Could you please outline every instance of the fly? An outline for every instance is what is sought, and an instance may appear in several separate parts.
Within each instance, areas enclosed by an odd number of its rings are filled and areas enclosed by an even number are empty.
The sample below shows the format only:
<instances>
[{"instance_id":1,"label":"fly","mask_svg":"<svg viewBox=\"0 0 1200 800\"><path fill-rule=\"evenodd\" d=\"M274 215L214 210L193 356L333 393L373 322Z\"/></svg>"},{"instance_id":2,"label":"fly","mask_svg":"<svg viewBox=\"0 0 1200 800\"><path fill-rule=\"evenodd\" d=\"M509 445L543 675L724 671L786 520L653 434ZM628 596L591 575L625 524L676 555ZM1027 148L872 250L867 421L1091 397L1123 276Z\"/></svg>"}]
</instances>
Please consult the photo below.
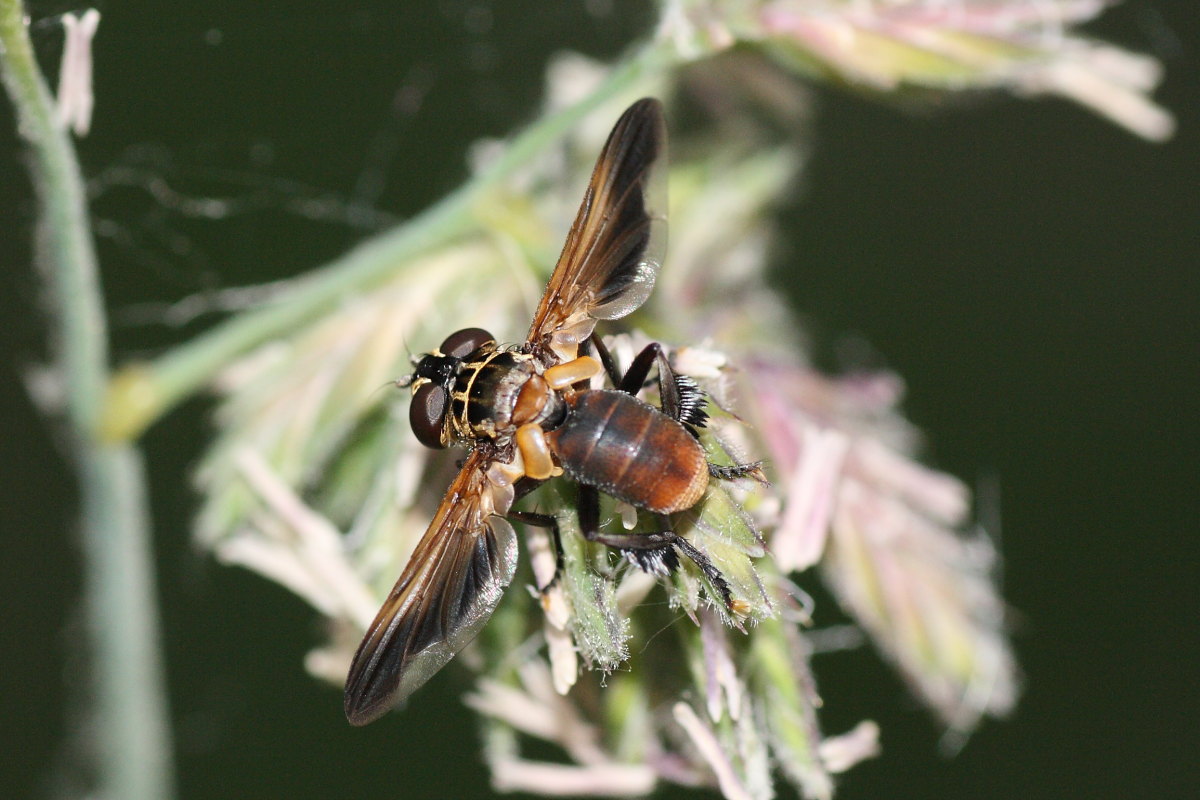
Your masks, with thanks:
<instances>
[{"instance_id":1,"label":"fly","mask_svg":"<svg viewBox=\"0 0 1200 800\"><path fill-rule=\"evenodd\" d=\"M517 556L516 535L507 518L552 528L557 543L558 532L553 517L511 510L512 503L549 478L564 475L579 483L579 522L585 538L619 549L644 570L666 575L678 565L678 552L692 560L731 603L725 578L703 553L670 529L667 515L695 506L713 476L724 479L760 474L756 464L721 467L709 463L695 430L705 424L704 395L690 379L675 374L658 343L647 346L621 376L593 328L598 320L616 320L636 310L649 296L661 266L666 238L662 208L666 139L661 103L645 98L630 106L617 122L598 158L582 203L524 342L504 345L479 327L458 331L416 361L414 373L398 383L411 387L410 424L419 441L432 448L462 445L470 451L429 526L355 653L345 687L345 712L352 725L369 724L420 687L474 637L487 622L514 575ZM660 517L661 530L644 533L610 533L599 530L600 491ZM661 409L635 397L657 366ZM587 389L590 379L606 372L613 389Z\"/></svg>"}]
</instances>

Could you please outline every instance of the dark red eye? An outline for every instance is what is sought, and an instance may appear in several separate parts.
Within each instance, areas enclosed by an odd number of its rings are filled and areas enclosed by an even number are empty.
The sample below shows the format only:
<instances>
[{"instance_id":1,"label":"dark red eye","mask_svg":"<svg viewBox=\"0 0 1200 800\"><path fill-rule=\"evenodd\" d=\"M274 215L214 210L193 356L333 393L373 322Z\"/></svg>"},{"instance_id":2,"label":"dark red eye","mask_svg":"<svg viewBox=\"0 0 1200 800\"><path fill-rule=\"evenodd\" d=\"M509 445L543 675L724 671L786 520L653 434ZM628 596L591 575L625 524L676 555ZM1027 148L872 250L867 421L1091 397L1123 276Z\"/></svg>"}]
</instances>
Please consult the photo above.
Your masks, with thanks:
<instances>
[{"instance_id":1,"label":"dark red eye","mask_svg":"<svg viewBox=\"0 0 1200 800\"><path fill-rule=\"evenodd\" d=\"M480 328L468 328L457 331L446 338L441 347L441 351L443 355L461 359L470 354L489 341L494 341L494 337L488 332Z\"/></svg>"},{"instance_id":2,"label":"dark red eye","mask_svg":"<svg viewBox=\"0 0 1200 800\"><path fill-rule=\"evenodd\" d=\"M410 424L418 440L425 446L439 450L447 446L442 440L442 433L449 400L449 392L441 386L433 383L425 383L415 391L409 409Z\"/></svg>"}]
</instances>

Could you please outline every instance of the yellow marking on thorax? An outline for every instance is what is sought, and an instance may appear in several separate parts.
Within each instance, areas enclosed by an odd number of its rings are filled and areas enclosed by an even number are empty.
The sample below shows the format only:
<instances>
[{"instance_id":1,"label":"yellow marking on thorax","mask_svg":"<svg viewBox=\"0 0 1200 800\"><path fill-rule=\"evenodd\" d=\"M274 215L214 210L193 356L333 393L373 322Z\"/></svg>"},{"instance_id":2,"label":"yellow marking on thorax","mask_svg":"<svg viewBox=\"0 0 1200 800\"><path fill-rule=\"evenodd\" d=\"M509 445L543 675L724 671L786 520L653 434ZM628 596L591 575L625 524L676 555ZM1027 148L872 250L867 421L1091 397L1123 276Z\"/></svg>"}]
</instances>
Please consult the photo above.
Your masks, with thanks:
<instances>
[{"instance_id":1,"label":"yellow marking on thorax","mask_svg":"<svg viewBox=\"0 0 1200 800\"><path fill-rule=\"evenodd\" d=\"M470 402L470 392L483 369L504 351L496 348L482 360L464 363L460 369L469 370L470 376L464 391L460 392L452 392L452 397L462 401L462 410L459 420L459 427L465 431L471 428L468 418Z\"/></svg>"}]
</instances>

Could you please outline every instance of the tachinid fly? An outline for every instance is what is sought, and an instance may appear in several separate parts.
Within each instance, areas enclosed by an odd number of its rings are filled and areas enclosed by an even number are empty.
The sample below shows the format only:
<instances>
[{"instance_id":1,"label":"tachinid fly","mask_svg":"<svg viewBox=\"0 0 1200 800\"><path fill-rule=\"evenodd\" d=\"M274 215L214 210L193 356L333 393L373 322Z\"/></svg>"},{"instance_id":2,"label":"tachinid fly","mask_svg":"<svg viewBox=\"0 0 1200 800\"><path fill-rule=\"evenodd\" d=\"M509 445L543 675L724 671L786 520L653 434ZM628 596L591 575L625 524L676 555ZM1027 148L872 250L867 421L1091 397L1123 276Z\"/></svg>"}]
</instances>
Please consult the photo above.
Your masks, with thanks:
<instances>
[{"instance_id":1,"label":"tachinid fly","mask_svg":"<svg viewBox=\"0 0 1200 800\"><path fill-rule=\"evenodd\" d=\"M659 189L665 178L665 127L660 102L646 98L630 106L617 122L598 158L581 206L524 343L503 345L478 327L458 331L417 361L413 374L399 383L411 386L410 426L427 447L466 446L470 451L429 526L356 652L345 687L345 712L350 722L359 726L375 720L422 685L476 635L489 618L514 574L517 555L516 537L507 517L557 530L552 517L511 510L512 503L546 479L563 474L579 483L579 521L586 538L621 550L643 569L662 573L678 564L677 551L691 559L722 592L727 584L705 555L669 529L666 515L688 509L699 501L712 474L725 479L757 473L757 465L718 468L709 464L695 432L705 421L703 394L689 379L675 374L658 344L647 346L621 376L594 331L596 321L622 318L640 306L650 294L661 266L666 234ZM607 533L599 530L599 491L662 517L662 530L646 533ZM661 410L635 397L657 366ZM589 380L606 371L612 389L587 389Z\"/></svg>"}]
</instances>

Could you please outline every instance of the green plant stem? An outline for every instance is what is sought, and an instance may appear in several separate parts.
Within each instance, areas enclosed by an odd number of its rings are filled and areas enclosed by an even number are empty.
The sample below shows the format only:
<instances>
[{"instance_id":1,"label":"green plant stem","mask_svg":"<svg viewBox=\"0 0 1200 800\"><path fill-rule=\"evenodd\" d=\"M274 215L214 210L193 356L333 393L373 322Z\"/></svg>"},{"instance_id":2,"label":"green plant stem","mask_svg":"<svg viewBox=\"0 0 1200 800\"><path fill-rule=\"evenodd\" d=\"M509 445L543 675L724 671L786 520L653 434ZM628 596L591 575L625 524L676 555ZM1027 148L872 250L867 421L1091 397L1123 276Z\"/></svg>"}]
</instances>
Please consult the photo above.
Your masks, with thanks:
<instances>
[{"instance_id":1,"label":"green plant stem","mask_svg":"<svg viewBox=\"0 0 1200 800\"><path fill-rule=\"evenodd\" d=\"M532 160L595 107L645 76L661 73L676 63L674 54L659 44L650 44L617 65L594 91L574 105L536 121L514 140L496 162L459 189L405 223L366 242L301 281L267 306L240 314L149 363L129 365L114 379L101 425L106 437L117 440L135 437L171 407L200 388L233 359L269 339L287 333L350 296L386 279L398 264L478 229L474 209L486 194Z\"/></svg>"},{"instance_id":2,"label":"green plant stem","mask_svg":"<svg viewBox=\"0 0 1200 800\"><path fill-rule=\"evenodd\" d=\"M107 377L107 335L93 241L87 214L82 180L71 142L55 121L53 101L38 69L27 32L22 5L18 0L0 0L0 72L17 113L19 131L31 150L30 168L40 211L36 254L48 285L57 336L56 366L64 388L63 414L76 463L80 491L88 630L95 676L95 718L89 721L99 755L97 797L145 800L169 797L172 793L171 750L158 648L157 619L142 468L138 452L129 444L103 444L96 438L96 425Z\"/></svg>"}]
</instances>

